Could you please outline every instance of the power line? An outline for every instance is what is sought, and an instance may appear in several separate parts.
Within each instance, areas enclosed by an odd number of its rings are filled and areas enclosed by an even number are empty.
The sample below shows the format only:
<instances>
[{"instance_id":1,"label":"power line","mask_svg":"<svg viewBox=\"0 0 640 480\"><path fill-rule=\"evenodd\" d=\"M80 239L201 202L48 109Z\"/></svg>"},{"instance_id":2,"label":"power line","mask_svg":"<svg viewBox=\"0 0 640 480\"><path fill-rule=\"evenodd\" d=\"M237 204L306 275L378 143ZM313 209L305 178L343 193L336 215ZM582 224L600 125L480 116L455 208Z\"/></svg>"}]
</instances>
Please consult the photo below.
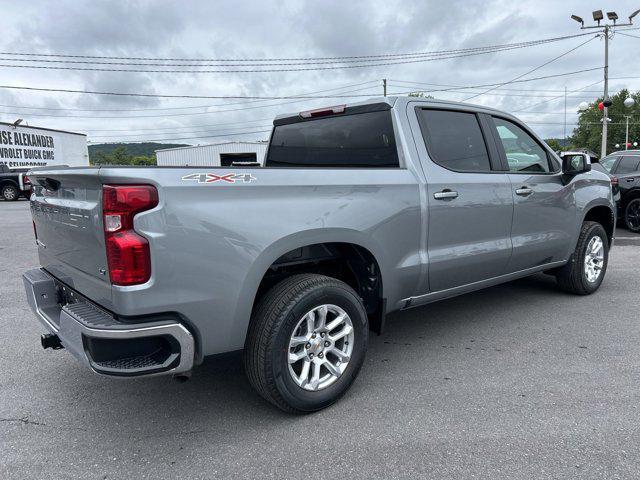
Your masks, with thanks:
<instances>
[{"instance_id":1,"label":"power line","mask_svg":"<svg viewBox=\"0 0 640 480\"><path fill-rule=\"evenodd\" d=\"M209 110L202 112L174 113L157 115L109 116L87 115L61 115L41 113L28 113L4 111L0 111L0 114L11 115L22 115L36 117L83 119L128 119L128 120L140 118L161 118L206 115L218 113L232 112L272 107L286 105L314 99L323 99L365 97L375 96L375 92L366 94L344 95L301 96L294 96L280 97L278 98L293 100L285 102L274 103L227 109ZM263 102L276 99L266 99L249 102L238 102L241 104ZM373 87L365 87L353 91L360 91L372 88Z\"/></svg>"},{"instance_id":2,"label":"power line","mask_svg":"<svg viewBox=\"0 0 640 480\"><path fill-rule=\"evenodd\" d=\"M558 74L554 74L526 79L523 79L510 82L511 83L522 83L527 82L547 79L568 76L576 74L594 71L603 69L600 67L595 67L593 68L585 69L569 72ZM442 89L435 89L413 90L409 91L409 93L430 93L447 92L458 89L456 88L444 88ZM492 84L484 84L471 86L467 86L464 88L480 88L492 86L497 86L504 85L504 83L496 83Z\"/></svg>"},{"instance_id":3,"label":"power line","mask_svg":"<svg viewBox=\"0 0 640 480\"><path fill-rule=\"evenodd\" d=\"M267 125L241 126L237 127L225 128L221 130L206 130L198 132L199 129L195 129L186 132L182 132L182 134L199 133L216 133L220 131L225 131L223 132L240 130L271 129L273 124L265 124ZM138 133L134 134L100 135L88 135L92 138L120 138L127 137L158 136L167 135L168 132L160 132L158 133L154 133L142 134ZM244 133L243 131L238 133Z\"/></svg>"},{"instance_id":4,"label":"power line","mask_svg":"<svg viewBox=\"0 0 640 480\"><path fill-rule=\"evenodd\" d=\"M177 58L155 57L135 57L67 54L53 53L48 53L0 52L0 55L9 55L31 57L43 57L95 59L118 60L151 61L172 61L201 62L264 62L287 61L311 61L328 60L379 59L425 55L423 56L463 53L491 49L505 48L524 45L542 43L549 43L589 35L589 33L578 34L555 37L508 44L501 44L461 49L391 54L365 55L349 56L317 57L270 58L245 58L241 59L219 58Z\"/></svg>"},{"instance_id":5,"label":"power line","mask_svg":"<svg viewBox=\"0 0 640 480\"><path fill-rule=\"evenodd\" d=\"M240 125L250 123L256 123L269 122L273 120L273 117L272 117L258 119L232 122L227 122L203 125L181 126L166 127L144 128L109 129L88 129L88 131L95 132L122 132L145 131L152 131L169 130L173 131L178 130L192 130L205 129L211 127L234 125ZM259 127L251 127L255 129Z\"/></svg>"},{"instance_id":6,"label":"power line","mask_svg":"<svg viewBox=\"0 0 640 480\"><path fill-rule=\"evenodd\" d=\"M625 36L634 38L639 39L640 39L640 36L624 33L623 33L619 31L614 32L616 33Z\"/></svg>"},{"instance_id":7,"label":"power line","mask_svg":"<svg viewBox=\"0 0 640 480\"><path fill-rule=\"evenodd\" d=\"M31 63L44 63L84 65L110 65L144 67L195 67L199 68L208 67L257 67L326 65L352 63L362 63L416 59L438 59L438 57L466 56L474 54L492 53L541 45L558 41L556 38L551 40L539 40L494 47L479 47L454 51L447 51L427 53L403 54L367 58L330 60L317 60L289 61L285 63L278 63L272 60L238 60L234 62L251 62L249 63L145 63L126 61L81 60L30 58L0 58L0 61ZM231 60L225 60L225 62L231 62Z\"/></svg>"},{"instance_id":8,"label":"power line","mask_svg":"<svg viewBox=\"0 0 640 480\"><path fill-rule=\"evenodd\" d=\"M311 61L279 63L272 62L232 63L165 63L148 63L115 61L77 60L65 60L10 58L4 58L0 57L0 61L31 63L89 65L112 65L138 67L195 67L199 68L208 67L259 67L288 66L330 65L339 64L380 62L385 61L394 61L414 59L438 59L438 57L464 56L487 53L491 53L523 48L550 43L549 41L537 41L496 48L479 48L453 53L440 52L429 54L417 54L409 56L403 55L391 58L378 58L355 60L333 60Z\"/></svg>"},{"instance_id":9,"label":"power line","mask_svg":"<svg viewBox=\"0 0 640 480\"><path fill-rule=\"evenodd\" d=\"M58 66L24 65L0 64L0 67L7 68L20 68L54 70L77 71L125 72L134 73L197 73L201 74L210 73L263 73L286 72L315 71L326 70L349 69L370 67L420 63L479 55L485 55L491 53L550 43L549 41L540 41L522 45L490 50L482 50L464 53L460 53L438 56L422 57L410 60L401 58L386 61L374 60L379 63L356 64L352 65L324 66L320 66L297 68L284 68L238 69L193 70L141 69L102 68L94 67L68 67ZM262 65L249 65L252 66L270 66L278 64L264 64Z\"/></svg>"},{"instance_id":10,"label":"power line","mask_svg":"<svg viewBox=\"0 0 640 480\"><path fill-rule=\"evenodd\" d=\"M111 108L112 109L92 108L73 108L51 107L35 106L13 105L0 105L0 107L5 108L33 109L40 110L65 111L94 112L110 111L117 112L157 111L174 110L198 109L222 106L227 106L260 102L271 100L269 99L260 99L258 100L230 103L213 104L192 106L174 107L141 108L133 109ZM377 85L372 85L379 83L379 80L370 80L370 81L353 84L344 85L339 87L291 95L291 99L297 96L311 95L365 85L371 85L368 88L373 88ZM355 92L365 90L364 88L356 90L350 90L341 93Z\"/></svg>"},{"instance_id":11,"label":"power line","mask_svg":"<svg viewBox=\"0 0 640 480\"><path fill-rule=\"evenodd\" d=\"M220 129L182 132L175 132L177 135L206 134L230 133L235 132L239 134L244 133L252 133L251 130L257 130L262 131L267 129L270 130L273 126L273 124L268 124L264 125L259 125L223 128ZM141 137L145 138L150 137L158 137L171 139L171 137L165 137L169 132L162 132L158 133L138 133L119 135L87 135L92 138L120 138Z\"/></svg>"},{"instance_id":12,"label":"power line","mask_svg":"<svg viewBox=\"0 0 640 480\"><path fill-rule=\"evenodd\" d=\"M211 138L230 137L228 136L246 135L264 133L271 132L271 129L263 130L247 132L243 132L211 135L173 138L167 137L159 139L143 140L133 140L129 143L137 143L149 141L155 142L159 142L165 140L169 140L174 141L179 140L202 139ZM93 143L118 143L116 142L101 141L103 142L90 142Z\"/></svg>"},{"instance_id":13,"label":"power line","mask_svg":"<svg viewBox=\"0 0 640 480\"><path fill-rule=\"evenodd\" d=\"M593 37L584 42L563 53L544 63L531 69L524 73L515 77L511 80L502 84L501 86L507 85L516 81L544 67L569 54L592 41L597 37L595 36L591 36ZM492 91L496 87L493 87L481 93L473 95L464 99L463 101L467 101Z\"/></svg>"},{"instance_id":14,"label":"power line","mask_svg":"<svg viewBox=\"0 0 640 480\"><path fill-rule=\"evenodd\" d=\"M423 82L419 82L396 80L391 80L390 78L389 82L401 84L408 84L422 86L449 87L462 90L468 89L473 87L451 84L427 83ZM529 89L507 88L497 88L493 91L522 92L534 92L557 93L564 93L564 90L554 89ZM409 88L410 85L395 85L404 88ZM601 93L600 90L594 90L589 92L597 93ZM496 85L501 85L499 84L493 84Z\"/></svg>"},{"instance_id":15,"label":"power line","mask_svg":"<svg viewBox=\"0 0 640 480\"><path fill-rule=\"evenodd\" d=\"M555 98L555 96L549 95L539 95L522 93L518 94L514 93L506 93L495 92L487 94L492 96L511 97L541 98L545 98L550 99ZM460 94L481 93L485 92L478 92L472 91L468 89L449 89L446 93ZM406 90L399 92L390 92L389 95L396 95L414 93L417 91L415 90ZM392 85L390 86L400 87L402 88L404 86L396 85ZM592 98L592 96L586 96L585 94L584 98ZM522 90L525 92L527 90Z\"/></svg>"},{"instance_id":16,"label":"power line","mask_svg":"<svg viewBox=\"0 0 640 480\"><path fill-rule=\"evenodd\" d=\"M517 112L521 112L529 108L530 108L544 104L564 97L564 93L563 95L559 95L551 99L538 102L522 108L522 109L514 111ZM582 90L598 84L603 82L603 80L598 80L598 81L590 84L584 87L573 90L568 93L570 94L576 93Z\"/></svg>"},{"instance_id":17,"label":"power line","mask_svg":"<svg viewBox=\"0 0 640 480\"><path fill-rule=\"evenodd\" d=\"M22 65L0 64L1 68L18 68L48 70L79 71L92 71L107 72L130 73L187 73L191 74L244 73L265 73L288 72L314 71L327 70L336 70L395 65L420 63L479 55L494 53L494 51L483 51L471 53L451 55L435 58L428 58L415 60L397 61L352 65L348 65L317 67L296 68L290 69L286 68L238 69L193 70L143 69L128 69L106 68L80 67L45 66L37 65Z\"/></svg>"},{"instance_id":18,"label":"power line","mask_svg":"<svg viewBox=\"0 0 640 480\"><path fill-rule=\"evenodd\" d=\"M202 99L254 99L271 100L297 98L304 99L304 96L298 96L294 97L288 96L246 96L236 95L232 96L212 95L188 95L166 94L152 94L121 92L96 91L86 90L63 89L44 87L33 87L9 85L0 85L0 88L7 89L33 91L52 92L82 94L101 95L142 97L155 98L179 98ZM574 71L531 78L513 81L509 83L521 83L538 80L567 76L582 73L589 72L602 69L602 67L595 67L593 68L583 69ZM484 84L480 85L469 86L469 88L479 88L503 84ZM435 89L431 90L422 90L425 92L430 92L447 91L447 89ZM312 97L316 99L322 97Z\"/></svg>"}]
</instances>

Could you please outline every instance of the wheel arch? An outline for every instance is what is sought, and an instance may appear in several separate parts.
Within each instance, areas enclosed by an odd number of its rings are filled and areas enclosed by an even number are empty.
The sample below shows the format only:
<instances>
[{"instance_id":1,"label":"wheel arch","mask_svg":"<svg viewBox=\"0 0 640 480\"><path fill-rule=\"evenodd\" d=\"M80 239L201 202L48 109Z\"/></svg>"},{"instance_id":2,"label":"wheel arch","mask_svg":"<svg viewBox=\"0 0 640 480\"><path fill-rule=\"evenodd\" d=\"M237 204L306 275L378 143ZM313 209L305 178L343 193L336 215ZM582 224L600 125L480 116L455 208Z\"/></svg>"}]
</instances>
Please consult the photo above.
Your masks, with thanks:
<instances>
[{"instance_id":1,"label":"wheel arch","mask_svg":"<svg viewBox=\"0 0 640 480\"><path fill-rule=\"evenodd\" d=\"M374 331L381 332L383 328L386 305L384 293L384 280L386 271L380 246L364 233L349 229L314 229L295 233L280 239L265 248L253 263L242 288L236 315L237 334L241 334L245 338L248 331L252 311L264 292L278 279L278 275L272 275L275 266L285 277L297 273L324 273L329 263L338 258L349 258L349 254L360 255L363 262L354 261L353 267L359 271L359 279L364 277L363 269L368 260L375 265L371 288L370 298L376 297L378 304L368 304L368 312L370 316L370 326ZM337 278L344 281L361 294L352 278L338 275ZM336 266L334 261L330 268ZM326 254L323 258L320 254Z\"/></svg>"},{"instance_id":2,"label":"wheel arch","mask_svg":"<svg viewBox=\"0 0 640 480\"><path fill-rule=\"evenodd\" d=\"M19 185L15 180L6 178L4 179L0 179L0 188L3 188L4 186L9 184L14 186L19 189Z\"/></svg>"},{"instance_id":3,"label":"wheel arch","mask_svg":"<svg viewBox=\"0 0 640 480\"><path fill-rule=\"evenodd\" d=\"M634 199L639 198L640 198L640 187L635 187L627 191L624 195L622 199L621 197L621 207L624 209L629 202Z\"/></svg>"},{"instance_id":4,"label":"wheel arch","mask_svg":"<svg viewBox=\"0 0 640 480\"><path fill-rule=\"evenodd\" d=\"M593 221L602 225L608 237L609 245L612 243L615 233L616 216L613 208L609 204L595 203L584 209L584 213L581 225L586 221Z\"/></svg>"}]
</instances>

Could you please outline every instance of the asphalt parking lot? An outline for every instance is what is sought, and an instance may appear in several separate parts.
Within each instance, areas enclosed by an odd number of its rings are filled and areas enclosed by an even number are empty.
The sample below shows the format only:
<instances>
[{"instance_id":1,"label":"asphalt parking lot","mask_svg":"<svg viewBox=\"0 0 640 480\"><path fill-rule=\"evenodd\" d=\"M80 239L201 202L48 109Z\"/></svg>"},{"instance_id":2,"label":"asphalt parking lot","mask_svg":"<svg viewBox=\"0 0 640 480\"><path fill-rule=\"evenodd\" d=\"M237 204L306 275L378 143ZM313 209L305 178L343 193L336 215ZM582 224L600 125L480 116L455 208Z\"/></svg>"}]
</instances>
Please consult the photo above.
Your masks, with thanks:
<instances>
[{"instance_id":1,"label":"asphalt parking lot","mask_svg":"<svg viewBox=\"0 0 640 480\"><path fill-rule=\"evenodd\" d=\"M116 380L99 377L82 368L66 351L43 351L39 345L41 329L28 308L23 292L21 272L38 265L27 201L0 204L0 479L48 478L368 478L637 478L640 467L640 343L639 306L640 237L620 229L620 242L612 252L606 280L598 293L586 298L559 293L551 277L540 275L392 316L385 336L372 336L367 360L355 385L338 404L320 413L299 417L282 414L260 399L250 388L237 356L208 362L184 385L167 378Z\"/></svg>"}]
</instances>

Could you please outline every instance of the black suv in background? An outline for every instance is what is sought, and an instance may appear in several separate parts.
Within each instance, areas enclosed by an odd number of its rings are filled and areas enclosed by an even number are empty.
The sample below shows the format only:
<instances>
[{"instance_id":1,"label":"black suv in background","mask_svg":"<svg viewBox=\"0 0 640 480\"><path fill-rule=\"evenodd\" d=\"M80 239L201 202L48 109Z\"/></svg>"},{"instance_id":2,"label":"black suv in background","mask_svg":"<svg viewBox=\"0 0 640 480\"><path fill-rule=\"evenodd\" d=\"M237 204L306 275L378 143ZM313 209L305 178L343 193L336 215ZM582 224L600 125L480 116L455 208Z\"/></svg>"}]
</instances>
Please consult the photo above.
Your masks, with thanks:
<instances>
[{"instance_id":1,"label":"black suv in background","mask_svg":"<svg viewBox=\"0 0 640 480\"><path fill-rule=\"evenodd\" d=\"M600 165L610 173L610 175L616 178L619 187L620 197L618 204L618 217L623 219L628 229L634 232L640 232L640 150L628 150L615 152L603 158L599 161Z\"/></svg>"},{"instance_id":2,"label":"black suv in background","mask_svg":"<svg viewBox=\"0 0 640 480\"><path fill-rule=\"evenodd\" d=\"M27 168L20 168L12 169L4 164L0 164L0 197L7 201L16 201L21 195L28 199L31 193L31 185L26 173L29 169Z\"/></svg>"}]
</instances>

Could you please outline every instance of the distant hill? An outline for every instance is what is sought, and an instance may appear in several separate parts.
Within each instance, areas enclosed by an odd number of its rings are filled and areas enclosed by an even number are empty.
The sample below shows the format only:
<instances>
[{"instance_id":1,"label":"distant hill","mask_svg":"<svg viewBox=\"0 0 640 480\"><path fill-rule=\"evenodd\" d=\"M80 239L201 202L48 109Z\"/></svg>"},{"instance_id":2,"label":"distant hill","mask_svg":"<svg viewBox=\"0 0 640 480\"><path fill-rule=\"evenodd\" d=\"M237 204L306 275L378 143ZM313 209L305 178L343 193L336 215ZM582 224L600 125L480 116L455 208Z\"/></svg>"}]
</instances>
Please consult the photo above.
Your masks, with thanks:
<instances>
[{"instance_id":1,"label":"distant hill","mask_svg":"<svg viewBox=\"0 0 640 480\"><path fill-rule=\"evenodd\" d=\"M189 146L186 144L179 144L157 143L150 142L148 143L109 143L90 145L88 147L90 161L93 158L100 152L106 155L110 155L118 147L125 146L128 155L133 157L140 156L153 157L156 150L167 148L172 148L176 147Z\"/></svg>"}]
</instances>

